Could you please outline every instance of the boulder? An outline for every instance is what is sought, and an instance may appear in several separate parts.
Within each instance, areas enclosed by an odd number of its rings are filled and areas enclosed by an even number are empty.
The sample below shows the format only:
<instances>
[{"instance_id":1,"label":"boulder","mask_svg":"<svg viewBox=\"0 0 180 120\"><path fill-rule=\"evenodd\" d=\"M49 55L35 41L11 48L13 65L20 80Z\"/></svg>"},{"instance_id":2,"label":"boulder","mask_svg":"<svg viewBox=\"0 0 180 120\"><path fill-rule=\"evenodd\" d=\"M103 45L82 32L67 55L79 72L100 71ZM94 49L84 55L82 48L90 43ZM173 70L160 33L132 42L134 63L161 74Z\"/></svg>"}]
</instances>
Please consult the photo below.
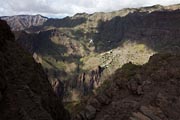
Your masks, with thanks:
<instances>
[{"instance_id":1,"label":"boulder","mask_svg":"<svg viewBox=\"0 0 180 120\"><path fill-rule=\"evenodd\" d=\"M92 107L94 106L88 105L87 105L85 109L86 118L89 120L93 120L91 119L95 118L96 114L96 108Z\"/></svg>"}]
</instances>

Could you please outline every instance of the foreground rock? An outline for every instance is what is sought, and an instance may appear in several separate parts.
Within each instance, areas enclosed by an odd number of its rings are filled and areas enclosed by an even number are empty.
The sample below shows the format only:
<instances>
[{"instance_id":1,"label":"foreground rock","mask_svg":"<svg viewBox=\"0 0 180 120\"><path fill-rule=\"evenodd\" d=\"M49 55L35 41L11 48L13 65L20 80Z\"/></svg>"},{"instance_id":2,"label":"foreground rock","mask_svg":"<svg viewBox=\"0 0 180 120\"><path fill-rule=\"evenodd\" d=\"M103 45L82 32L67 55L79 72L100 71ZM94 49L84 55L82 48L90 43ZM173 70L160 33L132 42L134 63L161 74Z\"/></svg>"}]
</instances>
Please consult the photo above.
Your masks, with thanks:
<instances>
[{"instance_id":1,"label":"foreground rock","mask_svg":"<svg viewBox=\"0 0 180 120\"><path fill-rule=\"evenodd\" d=\"M97 95L88 100L87 106L92 105L96 112L95 114L93 109L91 113L87 113L92 117L82 116L81 115L81 119L86 120L86 119L91 120L93 119L98 120L179 120L180 118L179 111L180 113L180 99L179 95L180 91L179 86L180 88L180 55L162 54L157 54L150 58L150 61L146 64L142 66L137 66L130 63L123 66L122 69L117 70L113 77L110 82L109 80L109 85L106 85L106 88L101 90L101 92ZM80 120L78 117L74 117L75 120ZM102 100L98 99L101 95ZM86 114L86 109L83 110Z\"/></svg>"},{"instance_id":2,"label":"foreground rock","mask_svg":"<svg viewBox=\"0 0 180 120\"><path fill-rule=\"evenodd\" d=\"M0 120L69 120L69 114L63 107L60 100L56 96L53 91L48 81L46 76L43 71L40 64L35 63L31 55L27 53L20 47L14 42L14 37L9 28L6 22L0 20L0 46L1 44L0 51Z\"/></svg>"}]
</instances>

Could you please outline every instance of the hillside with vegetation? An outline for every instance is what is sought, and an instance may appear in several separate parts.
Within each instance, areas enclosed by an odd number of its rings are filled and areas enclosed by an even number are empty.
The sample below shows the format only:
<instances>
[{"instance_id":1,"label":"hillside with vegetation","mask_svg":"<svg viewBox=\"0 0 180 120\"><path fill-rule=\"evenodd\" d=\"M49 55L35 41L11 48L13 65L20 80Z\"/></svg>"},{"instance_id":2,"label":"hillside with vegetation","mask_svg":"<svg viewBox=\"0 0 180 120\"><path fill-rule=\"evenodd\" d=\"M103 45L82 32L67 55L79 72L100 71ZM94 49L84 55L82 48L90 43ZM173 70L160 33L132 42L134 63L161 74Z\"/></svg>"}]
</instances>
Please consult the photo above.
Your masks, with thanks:
<instances>
[{"instance_id":1,"label":"hillside with vegetation","mask_svg":"<svg viewBox=\"0 0 180 120\"><path fill-rule=\"evenodd\" d=\"M66 17L62 19L55 19L49 18L41 25L28 28L23 31L14 31L16 40L22 47L30 52L36 61L42 65L55 92L69 107L73 106L80 102L86 96L96 94L96 89L103 85L105 79L109 78L114 72L125 64L130 62L136 65L142 65L148 62L149 58L156 53L179 53L180 49L180 9L179 11L180 5L165 6L155 5L155 6L139 8L128 8L117 11L106 13L101 12L92 14L79 13L71 17Z\"/></svg>"}]
</instances>

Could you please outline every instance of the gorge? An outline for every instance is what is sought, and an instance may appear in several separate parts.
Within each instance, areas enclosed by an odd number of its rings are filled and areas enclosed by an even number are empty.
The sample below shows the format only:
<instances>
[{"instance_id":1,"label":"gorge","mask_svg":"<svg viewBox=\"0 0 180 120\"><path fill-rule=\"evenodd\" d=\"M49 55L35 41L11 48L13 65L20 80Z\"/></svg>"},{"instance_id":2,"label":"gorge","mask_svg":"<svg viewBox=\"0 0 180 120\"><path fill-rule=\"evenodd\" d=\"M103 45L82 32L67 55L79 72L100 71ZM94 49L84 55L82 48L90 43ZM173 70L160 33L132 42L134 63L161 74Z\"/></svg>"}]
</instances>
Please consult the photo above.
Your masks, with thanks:
<instances>
[{"instance_id":1,"label":"gorge","mask_svg":"<svg viewBox=\"0 0 180 120\"><path fill-rule=\"evenodd\" d=\"M34 99L35 103L40 107L38 112L42 110L42 116L34 116L29 107L22 103L26 108L11 109L15 111L20 110L25 117L28 117L27 114L34 119L46 118L48 120L71 119L69 114L64 108L62 104L69 110L72 120L125 120L179 120L180 103L179 98L179 78L180 64L179 60L180 44L180 4L167 6L155 5L154 6L138 8L128 8L117 11L105 13L99 12L91 14L83 13L78 13L71 17L67 17L60 19L49 18L38 15L32 16L24 15L7 17L1 17L2 20L6 20L14 34L11 33L5 22L1 21L2 25L2 32L1 45L6 47L1 49L2 61L1 71L3 80L7 79L7 83L2 80L2 91L8 86L12 86L14 93L17 98L17 105L19 105L21 99ZM6 101L2 101L2 105L11 98L2 97ZM25 97L25 93L32 95L32 98ZM10 73L14 75L12 78L6 78ZM5 91L0 94L0 96L6 96ZM0 118L4 119L7 117L0 114ZM11 66L4 73L6 66ZM16 108L16 104L12 104L12 108ZM6 112L6 106L1 110ZM21 118L24 120L29 120L30 118ZM19 93L23 98L18 97ZM18 86L13 87L13 83ZM3 31L6 27L7 31ZM5 62L9 59L9 63ZM18 70L11 68L19 68ZM33 57L36 62L33 61Z\"/></svg>"}]
</instances>

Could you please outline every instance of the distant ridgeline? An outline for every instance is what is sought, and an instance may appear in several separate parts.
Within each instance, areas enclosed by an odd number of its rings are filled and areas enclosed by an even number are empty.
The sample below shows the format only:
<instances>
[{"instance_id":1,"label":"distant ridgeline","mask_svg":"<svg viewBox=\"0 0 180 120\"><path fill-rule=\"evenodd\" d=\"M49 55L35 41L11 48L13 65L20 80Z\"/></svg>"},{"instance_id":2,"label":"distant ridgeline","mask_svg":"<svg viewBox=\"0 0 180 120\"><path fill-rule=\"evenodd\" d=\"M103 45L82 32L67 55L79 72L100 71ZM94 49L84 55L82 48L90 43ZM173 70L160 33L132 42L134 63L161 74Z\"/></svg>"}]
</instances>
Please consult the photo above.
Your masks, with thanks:
<instances>
[{"instance_id":1,"label":"distant ridgeline","mask_svg":"<svg viewBox=\"0 0 180 120\"><path fill-rule=\"evenodd\" d=\"M31 27L36 26L42 25L45 21L47 21L48 18L40 15L18 15L14 16L6 16L0 17L1 20L3 20L7 21L8 25L10 26L13 31L17 31L24 30Z\"/></svg>"}]
</instances>

